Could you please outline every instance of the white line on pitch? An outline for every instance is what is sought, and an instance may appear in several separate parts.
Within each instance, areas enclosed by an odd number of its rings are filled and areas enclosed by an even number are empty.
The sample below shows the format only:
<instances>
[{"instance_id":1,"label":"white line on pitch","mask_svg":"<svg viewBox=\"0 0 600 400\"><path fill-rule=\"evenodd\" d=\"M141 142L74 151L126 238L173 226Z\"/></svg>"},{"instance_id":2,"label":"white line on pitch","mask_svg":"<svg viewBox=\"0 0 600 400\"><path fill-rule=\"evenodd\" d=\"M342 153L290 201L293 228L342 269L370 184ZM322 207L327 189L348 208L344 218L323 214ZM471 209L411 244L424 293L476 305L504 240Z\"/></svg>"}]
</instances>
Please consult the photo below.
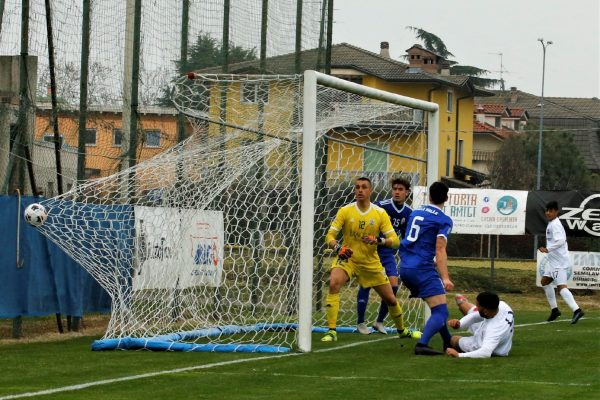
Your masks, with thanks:
<instances>
[{"instance_id":1,"label":"white line on pitch","mask_svg":"<svg viewBox=\"0 0 600 400\"><path fill-rule=\"evenodd\" d=\"M477 383L510 384L537 385L568 386L587 387L593 385L588 383L568 383L541 381L500 380L493 380L453 379L449 380L438 378L433 379L423 378L390 377L372 376L333 376L319 375L297 374L272 373L268 375L279 377L303 378L312 379L347 380L365 380L397 382L436 382L459 383L468 384ZM237 376L244 376L255 375L256 371L251 374L240 372L207 372L210 374L228 375Z\"/></svg>"},{"instance_id":2,"label":"white line on pitch","mask_svg":"<svg viewBox=\"0 0 600 400\"><path fill-rule=\"evenodd\" d=\"M59 393L59 392L74 391L102 385L147 378L161 375L172 374L196 370L206 369L223 366L250 362L258 360L271 359L298 356L310 353L288 353L282 354L259 357L240 359L182 368L153 372L148 373L103 380L45 390L17 394L0 397L0 400L5 400L29 397ZM314 351L317 353L343 349L383 340L388 340L388 338L379 339L362 342L358 342L340 346Z\"/></svg>"},{"instance_id":3,"label":"white line on pitch","mask_svg":"<svg viewBox=\"0 0 600 400\"><path fill-rule=\"evenodd\" d=\"M0 397L0 400L5 400L39 396L63 392L80 390L96 386L147 378L163 375L172 374L196 370L208 369L216 367L245 363L260 360L298 356L311 353L288 353L282 354L233 360L208 364L147 373L97 381L32 392L28 392ZM397 339L396 335L390 335L389 337L378 339L359 342L317 350L312 353L320 353L344 349L391 339ZM515 325L515 327L523 327L535 325L548 324L547 322L525 324ZM471 380L451 380L454 382L474 382ZM559 320L551 323L566 322L569 320ZM570 385L589 386L589 384L572 384ZM411 379L414 381L428 381L424 379ZM531 384L540 384L541 382L532 381ZM545 384L557 384L550 382L543 382ZM511 382L497 381L499 383L509 383ZM336 379L334 376L329 379ZM490 383L495 381L486 381Z\"/></svg>"}]
</instances>

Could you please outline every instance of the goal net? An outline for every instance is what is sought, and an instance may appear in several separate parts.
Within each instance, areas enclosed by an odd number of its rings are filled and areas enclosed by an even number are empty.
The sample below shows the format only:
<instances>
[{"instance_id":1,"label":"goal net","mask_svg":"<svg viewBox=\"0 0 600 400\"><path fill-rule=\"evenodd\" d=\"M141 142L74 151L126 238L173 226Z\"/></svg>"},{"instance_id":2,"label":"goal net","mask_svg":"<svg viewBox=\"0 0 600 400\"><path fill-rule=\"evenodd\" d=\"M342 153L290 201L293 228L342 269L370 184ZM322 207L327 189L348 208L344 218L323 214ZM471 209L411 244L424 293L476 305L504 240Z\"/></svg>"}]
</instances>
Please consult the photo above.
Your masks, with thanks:
<instances>
[{"instance_id":1,"label":"goal net","mask_svg":"<svg viewBox=\"0 0 600 400\"><path fill-rule=\"evenodd\" d=\"M340 206L354 201L353 184L358 176L368 176L374 184L373 201L390 197L390 178L402 175L414 184L425 185L434 172L426 154L436 136L437 119L425 116L437 106L368 88L311 71L302 76L193 75L194 80L183 76L174 86L173 99L179 111L188 117L194 132L187 140L149 160L107 177L87 182L62 195L42 202L49 214L47 222L39 228L93 275L112 297L111 318L104 339L94 343L94 348L142 348L193 351L310 351L312 332L326 327L324 306L329 268L334 257L325 247L324 236ZM351 282L343 291L338 323L341 331L355 331L357 283ZM421 300L408 300L408 291L401 288L398 295L405 312L407 326L421 327ZM366 321L373 322L380 302L372 290Z\"/></svg>"}]
</instances>

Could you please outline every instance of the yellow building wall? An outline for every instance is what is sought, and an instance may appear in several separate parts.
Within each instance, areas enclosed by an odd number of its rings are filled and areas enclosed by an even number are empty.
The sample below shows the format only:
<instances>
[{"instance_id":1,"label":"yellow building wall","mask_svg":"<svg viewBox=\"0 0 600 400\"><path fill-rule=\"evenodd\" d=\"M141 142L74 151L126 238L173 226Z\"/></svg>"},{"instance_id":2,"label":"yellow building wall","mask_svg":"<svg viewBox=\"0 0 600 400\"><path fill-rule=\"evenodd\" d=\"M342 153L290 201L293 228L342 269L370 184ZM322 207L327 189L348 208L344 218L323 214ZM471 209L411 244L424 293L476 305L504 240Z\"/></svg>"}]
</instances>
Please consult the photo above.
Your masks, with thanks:
<instances>
[{"instance_id":1,"label":"yellow building wall","mask_svg":"<svg viewBox=\"0 0 600 400\"><path fill-rule=\"evenodd\" d=\"M363 85L439 104L440 129L439 150L437 154L439 166L438 177L446 176L446 167L449 160L449 176L453 176L453 169L456 159L456 147L459 140L463 140L463 155L461 166L472 167L472 150L473 146L472 123L473 97L460 99L458 108L456 100L468 94L458 89L426 83L398 83L385 81L371 76L363 76ZM269 101L265 104L262 130L274 135L287 135L291 126L298 88L289 82L270 82ZM257 130L260 114L257 103L246 103L241 101L241 82L230 82L227 87L226 122L232 126L226 129L229 132L237 131L231 127L241 126ZM364 163L364 150L358 147L346 145L333 141L329 141L327 171L362 171ZM389 151L407 155L421 159L427 146L426 137L423 133L417 133L408 138L403 137L390 141ZM426 167L423 162L392 156L388 156L388 172L417 172L423 181L426 176ZM221 118L221 88L216 85L211 88L210 117L216 120ZM282 160L280 155L290 150L282 149L281 153L268 156L266 162L268 167L281 166ZM239 140L231 142L228 146L238 146L243 139L253 140L257 137L255 133L237 130L240 135ZM372 138L354 135L351 131L339 135L362 144L369 142ZM215 137L221 134L223 128L215 124L210 124L208 134ZM449 89L452 93L452 110L448 111L447 99ZM447 150L451 152L447 161ZM457 117L457 108L460 113Z\"/></svg>"},{"instance_id":2,"label":"yellow building wall","mask_svg":"<svg viewBox=\"0 0 600 400\"><path fill-rule=\"evenodd\" d=\"M440 128L439 153L438 157L439 163L438 178L446 175L446 158L447 150L450 150L450 176L454 175L452 169L456 160L457 142L463 139L463 156L461 165L468 168L472 167L473 141L473 111L474 97L464 97L469 93L458 89L445 86L438 87L429 83L404 83L388 82L372 76L364 76L363 85L410 97L439 104ZM448 111L448 90L453 92L453 100L452 111ZM458 98L458 111L459 115L457 116L457 100ZM458 130L457 127L457 119L458 117Z\"/></svg>"},{"instance_id":3,"label":"yellow building wall","mask_svg":"<svg viewBox=\"0 0 600 400\"><path fill-rule=\"evenodd\" d=\"M237 135L236 139L227 141L226 148L232 149L242 145L245 140L255 141L258 137L257 130L267 134L262 138L266 141L279 137L289 139L298 95L298 91L302 90L297 80L290 81L270 82L269 87L268 101L264 104L261 112L258 102L242 102L242 82L231 82L227 85L226 98L226 105L221 102L222 89L217 85L211 87L209 116L211 120L219 121L224 118L228 126L223 126L212 123L208 125L208 137L219 138L224 132ZM293 163L300 160L289 160L293 150L289 141L283 141L277 150L269 153L264 159L265 166L272 169L271 173L278 169L280 173L290 172L290 168L294 168ZM242 157L238 157L234 162L241 163L245 161ZM221 112L224 104L226 113Z\"/></svg>"}]
</instances>

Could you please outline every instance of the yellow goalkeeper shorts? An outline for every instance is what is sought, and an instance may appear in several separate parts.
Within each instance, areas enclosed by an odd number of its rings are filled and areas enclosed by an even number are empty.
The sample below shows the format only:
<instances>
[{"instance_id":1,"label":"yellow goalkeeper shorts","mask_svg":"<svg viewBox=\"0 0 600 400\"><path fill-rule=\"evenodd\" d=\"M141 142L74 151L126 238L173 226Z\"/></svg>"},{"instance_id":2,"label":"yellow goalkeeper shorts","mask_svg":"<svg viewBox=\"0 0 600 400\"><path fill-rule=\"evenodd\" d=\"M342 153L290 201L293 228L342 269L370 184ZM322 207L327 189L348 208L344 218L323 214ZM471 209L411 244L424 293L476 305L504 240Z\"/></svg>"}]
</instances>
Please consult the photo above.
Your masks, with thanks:
<instances>
[{"instance_id":1,"label":"yellow goalkeeper shorts","mask_svg":"<svg viewBox=\"0 0 600 400\"><path fill-rule=\"evenodd\" d=\"M387 276L383 267L380 263L376 267L370 266L367 267L353 263L351 259L341 262L336 258L333 263L331 269L336 268L340 268L344 270L350 279L355 276L362 287L367 288L378 286L389 283L389 279Z\"/></svg>"}]
</instances>

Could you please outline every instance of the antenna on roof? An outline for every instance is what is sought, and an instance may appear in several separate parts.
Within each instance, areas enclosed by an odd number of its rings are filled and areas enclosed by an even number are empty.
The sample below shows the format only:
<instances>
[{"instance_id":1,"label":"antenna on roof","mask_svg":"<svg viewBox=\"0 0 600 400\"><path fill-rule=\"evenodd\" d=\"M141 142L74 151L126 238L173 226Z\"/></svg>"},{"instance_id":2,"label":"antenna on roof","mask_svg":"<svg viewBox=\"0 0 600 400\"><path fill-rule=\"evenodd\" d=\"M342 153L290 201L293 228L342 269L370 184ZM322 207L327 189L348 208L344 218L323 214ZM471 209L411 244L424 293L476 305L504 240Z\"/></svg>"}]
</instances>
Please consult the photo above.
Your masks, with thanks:
<instances>
[{"instance_id":1,"label":"antenna on roof","mask_svg":"<svg viewBox=\"0 0 600 400\"><path fill-rule=\"evenodd\" d=\"M500 73L500 87L502 91L505 91L505 83L503 77L503 73L507 73L510 71L505 70L503 64L503 54L504 53L501 52L497 53L487 53L490 54L496 55L500 57L500 70L498 71L490 71L492 72L496 72Z\"/></svg>"}]
</instances>

